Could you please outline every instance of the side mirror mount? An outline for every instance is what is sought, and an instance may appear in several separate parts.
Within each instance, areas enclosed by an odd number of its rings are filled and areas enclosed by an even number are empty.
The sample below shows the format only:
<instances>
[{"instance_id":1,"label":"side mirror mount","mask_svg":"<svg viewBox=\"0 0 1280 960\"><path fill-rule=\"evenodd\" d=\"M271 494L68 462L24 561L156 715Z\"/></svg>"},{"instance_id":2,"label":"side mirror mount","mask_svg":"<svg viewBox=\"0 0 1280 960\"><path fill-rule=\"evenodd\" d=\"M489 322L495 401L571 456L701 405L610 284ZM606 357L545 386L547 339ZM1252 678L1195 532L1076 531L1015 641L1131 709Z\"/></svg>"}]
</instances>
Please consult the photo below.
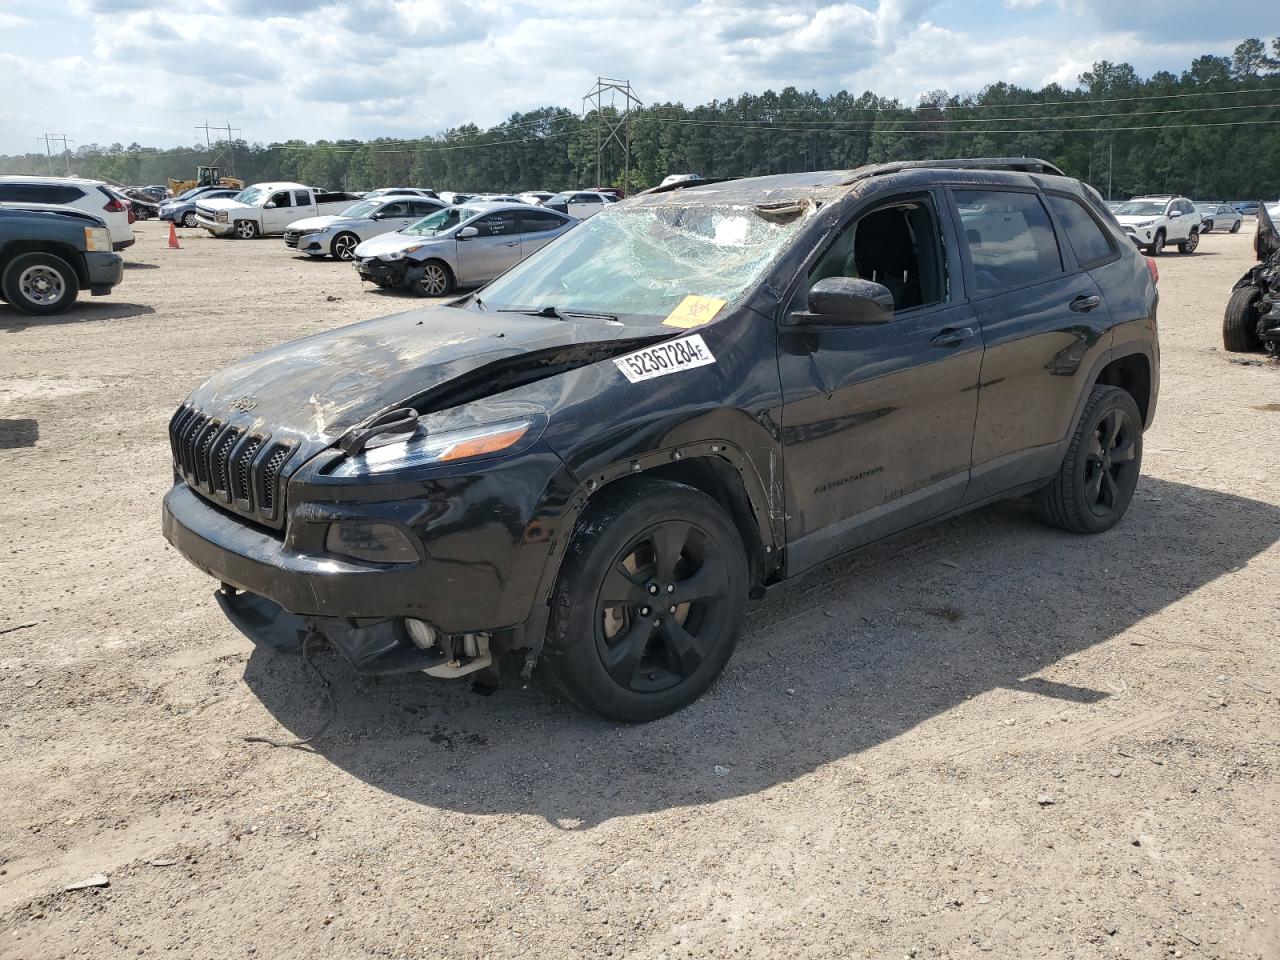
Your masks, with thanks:
<instances>
[{"instance_id":1,"label":"side mirror mount","mask_svg":"<svg viewBox=\"0 0 1280 960\"><path fill-rule=\"evenodd\" d=\"M473 226L466 226L458 230L455 235L456 239L461 240L469 239L479 235L479 230Z\"/></svg>"},{"instance_id":2,"label":"side mirror mount","mask_svg":"<svg viewBox=\"0 0 1280 960\"><path fill-rule=\"evenodd\" d=\"M277 205L275 202L269 201L264 204L264 209L275 209Z\"/></svg>"},{"instance_id":3,"label":"side mirror mount","mask_svg":"<svg viewBox=\"0 0 1280 960\"><path fill-rule=\"evenodd\" d=\"M1176 211L1176 210L1169 213L1169 216L1171 219L1181 217L1182 215L1181 211Z\"/></svg>"},{"instance_id":4,"label":"side mirror mount","mask_svg":"<svg viewBox=\"0 0 1280 960\"><path fill-rule=\"evenodd\" d=\"M843 277L827 277L815 283L808 293L808 310L792 312L788 319L790 324L800 326L854 326L883 324L892 321L894 306L891 292L881 284L857 278Z\"/></svg>"}]
</instances>

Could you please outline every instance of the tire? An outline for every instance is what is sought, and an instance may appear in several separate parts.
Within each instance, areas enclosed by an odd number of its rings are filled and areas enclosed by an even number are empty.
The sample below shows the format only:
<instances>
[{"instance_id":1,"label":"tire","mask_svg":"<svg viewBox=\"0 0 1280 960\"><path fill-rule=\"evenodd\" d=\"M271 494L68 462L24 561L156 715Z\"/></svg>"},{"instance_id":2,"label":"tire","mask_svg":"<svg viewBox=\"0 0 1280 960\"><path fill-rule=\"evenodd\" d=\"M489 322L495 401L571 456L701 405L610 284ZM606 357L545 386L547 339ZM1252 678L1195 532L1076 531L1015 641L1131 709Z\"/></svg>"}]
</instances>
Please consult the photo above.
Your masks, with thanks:
<instances>
[{"instance_id":1,"label":"tire","mask_svg":"<svg viewBox=\"0 0 1280 960\"><path fill-rule=\"evenodd\" d=\"M334 237L331 243L330 253L336 260L350 261L354 259L354 251L361 241L359 237L353 233L343 232Z\"/></svg>"},{"instance_id":2,"label":"tire","mask_svg":"<svg viewBox=\"0 0 1280 960\"><path fill-rule=\"evenodd\" d=\"M669 714L696 700L716 680L735 647L749 588L749 571L742 540L725 510L714 499L691 487L665 480L628 480L588 505L570 540L553 597L551 620L542 659L552 683L572 702L607 719L631 723L648 722Z\"/></svg>"},{"instance_id":3,"label":"tire","mask_svg":"<svg viewBox=\"0 0 1280 960\"><path fill-rule=\"evenodd\" d=\"M234 234L237 238L248 240L255 239L258 235L258 227L256 223L250 220L239 220L235 222Z\"/></svg>"},{"instance_id":4,"label":"tire","mask_svg":"<svg viewBox=\"0 0 1280 960\"><path fill-rule=\"evenodd\" d=\"M1261 289L1253 284L1236 289L1232 292L1224 313L1223 328L1223 341L1225 350L1232 352L1252 352L1258 350L1261 345L1257 329L1258 319L1257 304L1261 297Z\"/></svg>"},{"instance_id":5,"label":"tire","mask_svg":"<svg viewBox=\"0 0 1280 960\"><path fill-rule=\"evenodd\" d=\"M1214 228L1214 221L1210 220L1203 223L1199 231L1203 234L1211 233Z\"/></svg>"},{"instance_id":6,"label":"tire","mask_svg":"<svg viewBox=\"0 0 1280 960\"><path fill-rule=\"evenodd\" d=\"M1240 231L1242 224L1242 220L1236 220L1230 229L1230 233L1237 233Z\"/></svg>"},{"instance_id":7,"label":"tire","mask_svg":"<svg viewBox=\"0 0 1280 960\"><path fill-rule=\"evenodd\" d=\"M189 228L194 228L198 226L197 214L193 211L187 211L182 218L182 226Z\"/></svg>"},{"instance_id":8,"label":"tire","mask_svg":"<svg viewBox=\"0 0 1280 960\"><path fill-rule=\"evenodd\" d=\"M411 284L411 288L418 296L427 297L439 297L447 295L453 291L456 281L448 265L438 260L427 260L423 266L424 273L421 278Z\"/></svg>"},{"instance_id":9,"label":"tire","mask_svg":"<svg viewBox=\"0 0 1280 960\"><path fill-rule=\"evenodd\" d=\"M375 285L383 289L389 289L395 285L390 279L378 277L380 278L372 278Z\"/></svg>"},{"instance_id":10,"label":"tire","mask_svg":"<svg viewBox=\"0 0 1280 960\"><path fill-rule=\"evenodd\" d=\"M1053 526L1073 533L1088 534L1103 533L1121 520L1129 505L1140 473L1143 441L1141 416L1133 396L1118 387L1097 385L1093 388L1073 434L1063 462L1051 483L1036 494L1035 502L1041 519Z\"/></svg>"},{"instance_id":11,"label":"tire","mask_svg":"<svg viewBox=\"0 0 1280 960\"><path fill-rule=\"evenodd\" d=\"M1177 244L1179 252L1184 255L1194 253L1198 246L1199 242L1199 231L1192 230L1187 239Z\"/></svg>"},{"instance_id":12,"label":"tire","mask_svg":"<svg viewBox=\"0 0 1280 960\"><path fill-rule=\"evenodd\" d=\"M1161 255L1164 251L1166 240L1166 232L1162 229L1157 231L1152 241L1147 247L1147 252L1149 256L1156 257Z\"/></svg>"},{"instance_id":13,"label":"tire","mask_svg":"<svg viewBox=\"0 0 1280 960\"><path fill-rule=\"evenodd\" d=\"M74 268L64 258L48 253L30 253L16 256L5 268L0 278L5 300L16 309L29 315L46 316L63 312L75 302L80 289L79 281Z\"/></svg>"}]
</instances>

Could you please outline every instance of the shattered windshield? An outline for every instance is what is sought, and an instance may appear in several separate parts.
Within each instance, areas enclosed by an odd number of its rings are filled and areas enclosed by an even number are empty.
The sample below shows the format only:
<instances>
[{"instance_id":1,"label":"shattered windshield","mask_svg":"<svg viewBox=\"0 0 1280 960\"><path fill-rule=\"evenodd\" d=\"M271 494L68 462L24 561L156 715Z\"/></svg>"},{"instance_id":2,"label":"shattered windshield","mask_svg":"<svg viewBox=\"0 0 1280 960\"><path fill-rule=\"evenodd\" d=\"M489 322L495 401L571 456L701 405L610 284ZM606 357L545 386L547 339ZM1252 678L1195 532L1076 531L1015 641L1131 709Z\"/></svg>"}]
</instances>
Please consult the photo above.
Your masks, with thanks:
<instances>
[{"instance_id":1,"label":"shattered windshield","mask_svg":"<svg viewBox=\"0 0 1280 960\"><path fill-rule=\"evenodd\" d=\"M400 233L417 236L433 236L456 226L460 223L477 215L480 211L474 209L458 207L450 207L432 214L404 228Z\"/></svg>"},{"instance_id":2,"label":"shattered windshield","mask_svg":"<svg viewBox=\"0 0 1280 960\"><path fill-rule=\"evenodd\" d=\"M688 294L734 301L746 293L796 236L810 209L798 207L789 216L765 215L749 205L662 205L654 206L621 206L586 220L487 286L480 295L485 310L540 311L550 307L565 313L603 314L644 321L665 319Z\"/></svg>"},{"instance_id":3,"label":"shattered windshield","mask_svg":"<svg viewBox=\"0 0 1280 960\"><path fill-rule=\"evenodd\" d=\"M1129 201L1120 205L1114 212L1118 216L1160 216L1165 213L1166 201Z\"/></svg>"}]
</instances>

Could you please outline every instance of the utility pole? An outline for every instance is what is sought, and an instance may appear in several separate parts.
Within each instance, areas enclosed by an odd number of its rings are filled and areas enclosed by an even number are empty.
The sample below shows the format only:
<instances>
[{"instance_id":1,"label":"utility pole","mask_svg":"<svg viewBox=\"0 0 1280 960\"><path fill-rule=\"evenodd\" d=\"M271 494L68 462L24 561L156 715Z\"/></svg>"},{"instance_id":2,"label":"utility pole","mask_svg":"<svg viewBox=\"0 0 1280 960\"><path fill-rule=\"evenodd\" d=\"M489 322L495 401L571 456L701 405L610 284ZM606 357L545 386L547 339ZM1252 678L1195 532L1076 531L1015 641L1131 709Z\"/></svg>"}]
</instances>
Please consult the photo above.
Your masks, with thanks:
<instances>
[{"instance_id":1,"label":"utility pole","mask_svg":"<svg viewBox=\"0 0 1280 960\"><path fill-rule=\"evenodd\" d=\"M204 124L193 127L198 134L201 130L205 133L210 165L216 165L223 155L229 152L230 172L234 176L234 144L233 131L237 134L241 132L240 128L232 128L228 117L225 127L211 126L206 118ZM220 148L216 156L214 154L213 141L211 137L211 132L222 133L225 129L226 138L224 147Z\"/></svg>"},{"instance_id":2,"label":"utility pole","mask_svg":"<svg viewBox=\"0 0 1280 960\"><path fill-rule=\"evenodd\" d=\"M597 122L596 188L603 185L603 157L611 142L615 142L622 148L624 156L623 193L629 193L630 139L629 121L632 108L642 106L642 102L634 94L629 81L598 77L595 86L584 98L584 112L588 103L596 110ZM606 92L611 92L611 101L618 93L623 96L624 102L621 114L614 119L605 120L603 112L603 97Z\"/></svg>"},{"instance_id":3,"label":"utility pole","mask_svg":"<svg viewBox=\"0 0 1280 960\"><path fill-rule=\"evenodd\" d=\"M69 144L76 142L69 139L63 134L54 134L46 133L41 137L36 138L37 142L44 141L48 158L50 175L53 176L53 159L52 142L61 141L63 147L59 152L64 156L66 167L66 175L71 177L71 160Z\"/></svg>"}]
</instances>

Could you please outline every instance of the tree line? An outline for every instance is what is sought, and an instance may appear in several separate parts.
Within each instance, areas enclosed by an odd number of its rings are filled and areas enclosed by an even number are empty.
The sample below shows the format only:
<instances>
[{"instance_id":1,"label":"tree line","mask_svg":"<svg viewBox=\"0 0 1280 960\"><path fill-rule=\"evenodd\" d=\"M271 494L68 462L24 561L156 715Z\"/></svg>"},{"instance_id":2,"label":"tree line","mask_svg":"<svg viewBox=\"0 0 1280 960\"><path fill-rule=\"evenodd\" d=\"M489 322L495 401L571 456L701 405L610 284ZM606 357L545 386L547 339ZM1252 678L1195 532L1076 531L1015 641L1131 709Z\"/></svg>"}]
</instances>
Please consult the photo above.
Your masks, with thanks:
<instances>
[{"instance_id":1,"label":"tree line","mask_svg":"<svg viewBox=\"0 0 1280 960\"><path fill-rule=\"evenodd\" d=\"M629 182L625 182L621 135L608 141L597 168L597 144L620 119L615 108L581 114L556 106L516 114L487 130L470 123L417 139L395 139L221 143L213 150L224 171L245 181L290 180L332 189L363 190L394 184L485 192L618 186L632 191L654 185L671 172L723 177L852 168L867 163L934 157L1027 155L1048 159L1113 198L1149 192L1171 192L1209 199L1272 199L1280 195L1280 43L1279 36L1268 45L1256 38L1240 42L1231 57L1203 55L1181 72L1159 71L1144 79L1128 63L1096 62L1071 90L1053 82L1036 90L998 81L971 95L932 90L913 106L869 92L822 95L790 87L687 107L679 103L656 103L631 111ZM193 177L196 165L213 160L203 145L168 149L118 144L81 146L68 157L74 174L137 186ZM0 173L47 173L51 164L45 153L0 157ZM54 157L53 171L65 172L65 158Z\"/></svg>"}]
</instances>

